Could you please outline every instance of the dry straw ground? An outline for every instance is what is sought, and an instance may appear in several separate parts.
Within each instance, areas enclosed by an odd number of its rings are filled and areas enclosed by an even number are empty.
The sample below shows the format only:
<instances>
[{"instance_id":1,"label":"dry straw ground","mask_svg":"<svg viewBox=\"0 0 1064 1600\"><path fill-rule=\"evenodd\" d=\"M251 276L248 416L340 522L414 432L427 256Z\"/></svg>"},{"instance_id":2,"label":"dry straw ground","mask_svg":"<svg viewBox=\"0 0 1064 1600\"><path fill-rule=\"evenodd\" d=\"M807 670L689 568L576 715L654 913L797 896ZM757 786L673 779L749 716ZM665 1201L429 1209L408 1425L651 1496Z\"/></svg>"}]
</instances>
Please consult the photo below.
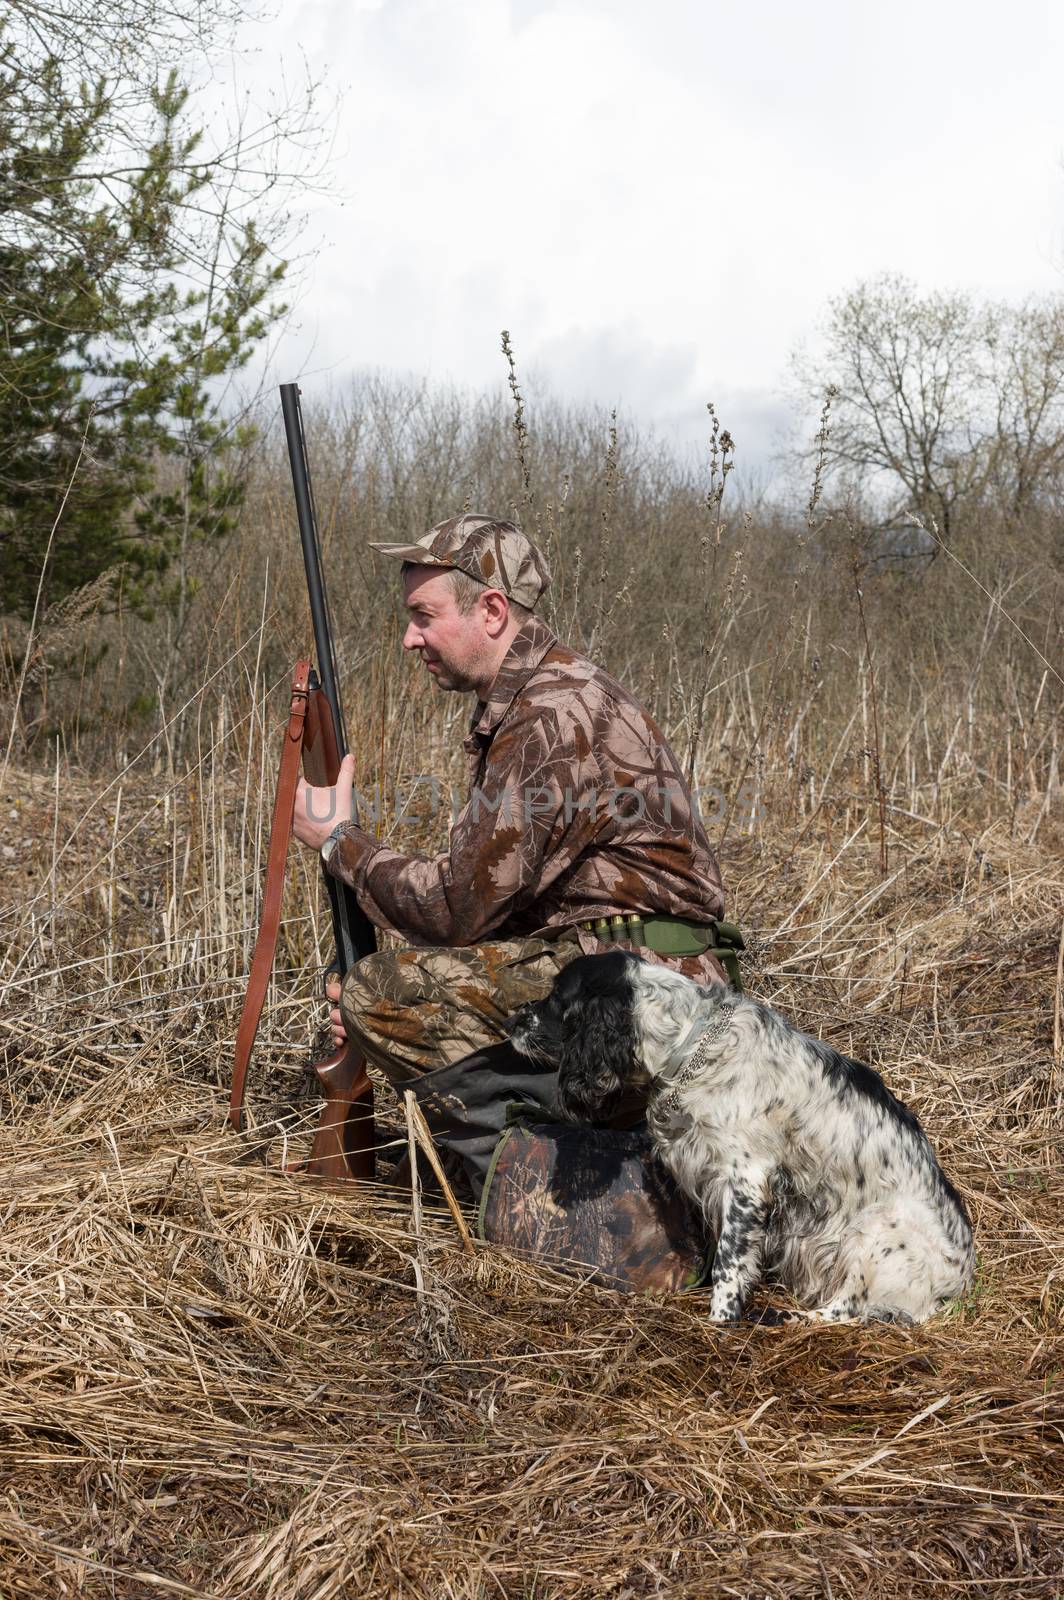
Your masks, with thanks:
<instances>
[{"instance_id":1,"label":"dry straw ground","mask_svg":"<svg viewBox=\"0 0 1064 1600\"><path fill-rule=\"evenodd\" d=\"M1064 1559L1060 1067L1051 1046L1062 903L1058 833L1022 850L997 827L978 835L899 818L888 881L843 814L835 824L741 840L726 863L747 923L762 933L752 987L877 1064L920 1111L973 1208L982 1264L971 1300L924 1329L710 1328L698 1296L648 1304L510 1261L487 1247L465 1259L447 1218L433 1217L418 1248L406 1195L326 1193L264 1170L224 1130L224 1084L238 985L214 982L188 925L166 951L110 950L105 936L108 838L57 874L65 914L51 925L64 960L27 945L4 1010L0 1591L9 1596L411 1596L743 1595L1058 1594ZM8 876L49 869L47 788L18 773L5 788L6 837L24 840ZM305 988L292 978L279 983L263 1056L296 1082L292 1021L305 1012ZM124 844L114 886L123 903L149 899L168 863L160 829L156 854ZM122 827L150 818L156 790L125 788ZM60 806L64 828L93 798L68 781ZM187 795L174 799L172 846L193 830Z\"/></svg>"},{"instance_id":2,"label":"dry straw ground","mask_svg":"<svg viewBox=\"0 0 1064 1600\"><path fill-rule=\"evenodd\" d=\"M733 626L728 659L712 658L707 712L665 650L650 664L647 629L614 663L656 703L681 747L699 717L696 775L757 804L715 821L732 908L753 935L748 984L799 1022L876 1065L919 1113L973 1211L981 1262L970 1298L924 1328L710 1327L702 1297L630 1299L482 1248L466 1257L447 1215L430 1211L418 1239L408 1192L324 1190L280 1174L314 1119L301 1067L323 1014L313 999L324 941L319 890L305 858L293 855L284 939L251 1087L272 1168L223 1125L228 1062L251 938L283 694L283 666L245 652L246 678L216 675L247 630L224 583L211 595L192 717L137 742L123 723L107 764L63 742L14 759L0 786L2 917L0 1264L0 1595L15 1597L481 1600L567 1600L595 1596L1059 1596L1064 1590L1064 1278L1061 1037L1062 823L1055 735L1058 699L1042 633L1032 669L993 606L978 625L950 621L971 652L935 657L927 600L919 647L902 630L911 586L891 612L869 591L868 640L881 654L874 718L871 665L842 583L769 637L756 572L753 617ZM363 684L348 709L365 772L454 772L455 711L398 670L386 628L361 648ZM438 837L441 819L426 818L403 842Z\"/></svg>"}]
</instances>

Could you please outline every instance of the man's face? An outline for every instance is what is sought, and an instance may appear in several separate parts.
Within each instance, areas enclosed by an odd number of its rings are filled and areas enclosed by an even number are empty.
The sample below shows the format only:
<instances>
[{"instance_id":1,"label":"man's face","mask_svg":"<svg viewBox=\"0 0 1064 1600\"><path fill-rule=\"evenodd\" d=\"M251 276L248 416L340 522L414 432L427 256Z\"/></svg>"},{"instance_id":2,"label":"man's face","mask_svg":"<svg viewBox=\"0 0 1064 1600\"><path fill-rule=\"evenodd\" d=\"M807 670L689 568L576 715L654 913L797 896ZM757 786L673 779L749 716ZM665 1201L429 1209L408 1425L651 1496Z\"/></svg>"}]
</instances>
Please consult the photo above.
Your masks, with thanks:
<instances>
[{"instance_id":1,"label":"man's face","mask_svg":"<svg viewBox=\"0 0 1064 1600\"><path fill-rule=\"evenodd\" d=\"M414 567L404 572L404 599L409 619L402 641L404 649L418 652L429 673L444 691L472 692L483 679L493 659L492 645L480 604L464 616L458 609L448 574L431 568Z\"/></svg>"}]
</instances>

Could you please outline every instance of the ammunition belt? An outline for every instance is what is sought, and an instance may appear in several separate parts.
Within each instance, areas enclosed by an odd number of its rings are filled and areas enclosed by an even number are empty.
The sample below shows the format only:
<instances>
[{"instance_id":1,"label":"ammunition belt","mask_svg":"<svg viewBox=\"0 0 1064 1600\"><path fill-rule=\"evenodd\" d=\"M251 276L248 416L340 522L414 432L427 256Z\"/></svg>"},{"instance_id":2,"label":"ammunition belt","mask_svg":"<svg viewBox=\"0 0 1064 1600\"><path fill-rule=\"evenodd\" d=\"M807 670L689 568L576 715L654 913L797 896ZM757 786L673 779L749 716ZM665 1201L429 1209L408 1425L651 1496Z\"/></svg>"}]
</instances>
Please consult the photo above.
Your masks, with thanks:
<instances>
[{"instance_id":1,"label":"ammunition belt","mask_svg":"<svg viewBox=\"0 0 1064 1600\"><path fill-rule=\"evenodd\" d=\"M715 918L705 924L694 923L678 917L657 914L645 916L639 913L618 914L582 922L579 926L603 942L623 940L663 955L713 955L722 963L733 987L742 990L738 953L746 948L739 926Z\"/></svg>"}]
</instances>

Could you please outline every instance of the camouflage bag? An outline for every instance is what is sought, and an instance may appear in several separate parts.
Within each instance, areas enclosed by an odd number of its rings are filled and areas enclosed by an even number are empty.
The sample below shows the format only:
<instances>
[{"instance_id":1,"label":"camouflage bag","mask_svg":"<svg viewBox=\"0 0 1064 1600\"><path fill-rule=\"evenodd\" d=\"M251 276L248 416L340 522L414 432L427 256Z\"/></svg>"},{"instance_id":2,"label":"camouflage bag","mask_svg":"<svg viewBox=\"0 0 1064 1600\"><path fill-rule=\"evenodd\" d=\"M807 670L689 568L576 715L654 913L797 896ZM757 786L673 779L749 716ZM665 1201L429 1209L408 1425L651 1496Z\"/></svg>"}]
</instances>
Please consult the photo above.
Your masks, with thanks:
<instances>
[{"instance_id":1,"label":"camouflage bag","mask_svg":"<svg viewBox=\"0 0 1064 1600\"><path fill-rule=\"evenodd\" d=\"M478 1219L479 1237L622 1290L675 1292L699 1285L710 1272L713 1248L700 1217L655 1159L645 1125L623 1131L562 1124L516 1124L505 1131L497 1144L483 1188Z\"/></svg>"}]
</instances>

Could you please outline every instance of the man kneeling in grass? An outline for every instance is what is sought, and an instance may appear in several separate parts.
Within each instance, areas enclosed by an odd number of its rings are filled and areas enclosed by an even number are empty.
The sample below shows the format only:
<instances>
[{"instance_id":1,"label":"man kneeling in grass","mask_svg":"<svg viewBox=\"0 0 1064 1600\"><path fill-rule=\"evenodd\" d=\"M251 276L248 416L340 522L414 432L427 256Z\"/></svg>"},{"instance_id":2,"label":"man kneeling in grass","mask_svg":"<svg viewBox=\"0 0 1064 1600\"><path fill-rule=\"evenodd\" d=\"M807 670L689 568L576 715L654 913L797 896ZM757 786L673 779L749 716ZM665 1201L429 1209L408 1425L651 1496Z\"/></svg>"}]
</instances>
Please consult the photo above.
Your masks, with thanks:
<instances>
[{"instance_id":1,"label":"man kneeling in grass","mask_svg":"<svg viewBox=\"0 0 1064 1600\"><path fill-rule=\"evenodd\" d=\"M505 1036L503 1022L525 1003L543 998L567 962L619 942L705 983L727 981L714 949L723 903L721 877L679 763L653 719L613 677L559 640L535 611L550 578L538 547L512 523L468 513L443 521L413 544L374 544L382 554L400 559L408 622L403 640L442 691L476 695L467 738L470 796L452 826L448 848L432 858L401 853L372 838L352 818L355 759L346 756L335 790L313 790L301 781L294 811L296 837L322 853L330 873L350 886L371 923L406 940L406 948L379 952L356 963L330 992L332 1033L338 1046L348 1035L396 1089L413 1088L435 1134L462 1157L474 1187L479 1187L512 1101L523 1101L550 1113L557 1073L516 1054Z\"/></svg>"}]
</instances>

